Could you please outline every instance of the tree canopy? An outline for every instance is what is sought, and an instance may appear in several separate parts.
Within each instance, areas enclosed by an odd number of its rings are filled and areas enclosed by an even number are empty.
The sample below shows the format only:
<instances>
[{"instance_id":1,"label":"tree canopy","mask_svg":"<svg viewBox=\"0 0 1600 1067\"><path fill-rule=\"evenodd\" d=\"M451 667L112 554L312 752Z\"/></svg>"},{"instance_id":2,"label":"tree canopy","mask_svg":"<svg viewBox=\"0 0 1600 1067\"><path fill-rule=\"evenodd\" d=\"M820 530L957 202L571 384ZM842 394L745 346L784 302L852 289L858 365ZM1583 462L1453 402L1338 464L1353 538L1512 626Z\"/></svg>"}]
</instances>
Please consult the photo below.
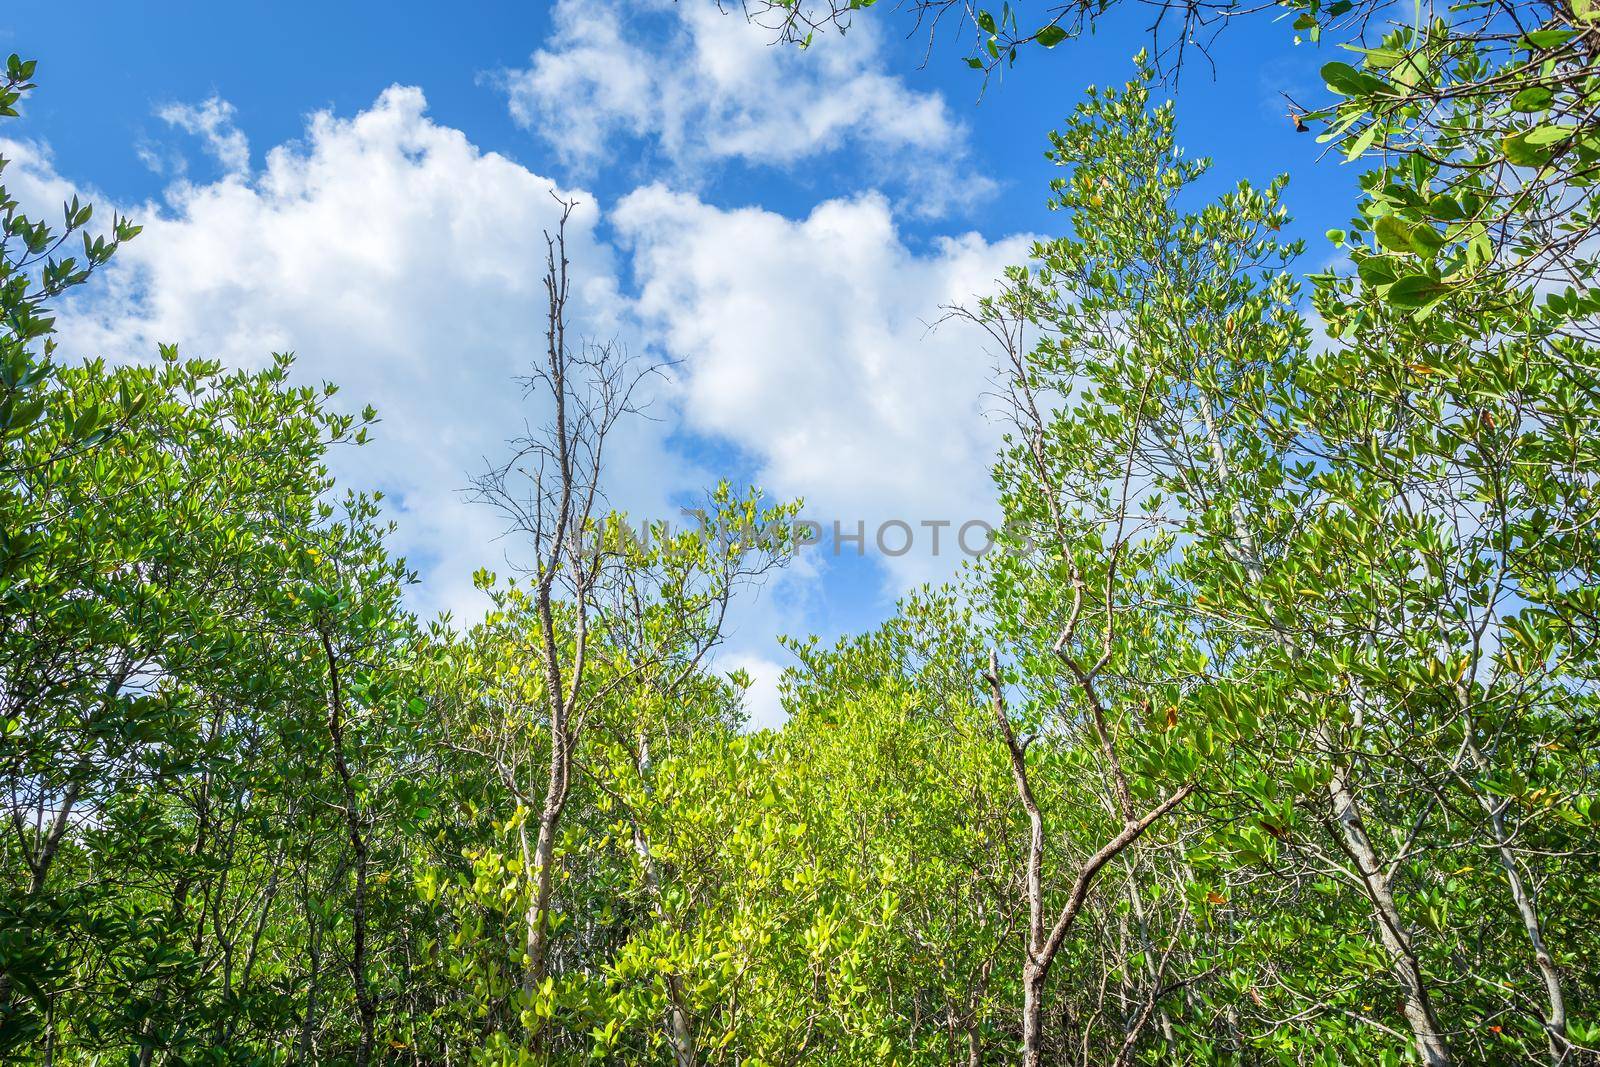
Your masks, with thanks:
<instances>
[{"instance_id":1,"label":"tree canopy","mask_svg":"<svg viewBox=\"0 0 1600 1067\"><path fill-rule=\"evenodd\" d=\"M953 315L978 327L1006 432L992 475L1004 527L992 552L858 636L791 639L781 730L746 729L743 674L717 667L731 603L804 550L796 505L724 482L708 488L697 528L647 527L606 507L607 443L654 367L620 349L569 340L565 222L545 237L546 341L521 385L554 416L473 480L472 493L504 518L520 568L475 576L492 607L461 626L408 611L412 571L391 551L381 495L336 485L331 458L365 442L375 411L343 412L334 383L306 384L289 354L246 372L163 348L143 366L69 360L56 351L51 307L140 232L73 199L51 227L0 191L0 767L8 818L0 838L0 1057L18 1063L413 1064L1402 1064L1600 1062L1600 572L1600 377L1592 190L1600 155L1595 14L1587 4L1476 4L1387 24L1381 2L1285 0L1292 31L1349 48L1322 70L1330 94L1298 115L1365 172L1351 218L1313 272L1283 234L1292 200L1286 178L1201 196L1209 161L1183 153L1164 76L1183 56L1165 37L1119 87L1088 89L1047 142L1061 229ZM979 7L919 0L906 6L935 31L973 34L981 72L1070 46L1111 4ZM862 0L744 7L792 43L865 14ZM1250 10L1199 2L1151 8L1187 34ZM36 68L10 57L0 115L14 118Z\"/></svg>"}]
</instances>

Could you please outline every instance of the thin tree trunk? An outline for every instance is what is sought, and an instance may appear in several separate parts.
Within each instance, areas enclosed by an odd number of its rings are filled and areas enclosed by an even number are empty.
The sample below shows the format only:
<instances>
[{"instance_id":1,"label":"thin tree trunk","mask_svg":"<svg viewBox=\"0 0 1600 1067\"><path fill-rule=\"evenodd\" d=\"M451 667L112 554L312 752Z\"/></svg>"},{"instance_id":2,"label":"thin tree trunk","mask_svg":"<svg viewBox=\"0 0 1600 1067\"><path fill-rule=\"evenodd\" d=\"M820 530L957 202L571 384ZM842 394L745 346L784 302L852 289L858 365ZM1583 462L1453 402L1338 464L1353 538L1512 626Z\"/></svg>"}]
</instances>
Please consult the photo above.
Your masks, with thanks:
<instances>
[{"instance_id":1,"label":"thin tree trunk","mask_svg":"<svg viewBox=\"0 0 1600 1067\"><path fill-rule=\"evenodd\" d=\"M1135 865L1131 862L1127 865L1130 879L1128 893L1142 953L1145 958L1145 967L1147 978L1151 983L1153 1003L1160 1029L1169 1050L1175 1047L1175 1039L1169 1013L1162 1003L1159 995L1160 975L1149 933L1149 924L1136 878L1137 872Z\"/></svg>"},{"instance_id":2,"label":"thin tree trunk","mask_svg":"<svg viewBox=\"0 0 1600 1067\"><path fill-rule=\"evenodd\" d=\"M1023 1027L1024 1067L1041 1067L1043 1046L1042 1015L1043 996L1048 975L1048 966L1031 958L1024 964L1023 975L1024 994L1023 1015Z\"/></svg>"},{"instance_id":3,"label":"thin tree trunk","mask_svg":"<svg viewBox=\"0 0 1600 1067\"><path fill-rule=\"evenodd\" d=\"M1023 1011L1024 1067L1041 1067L1043 1051L1043 998L1050 967L1086 903L1090 890L1102 869L1142 836L1149 827L1173 810L1194 790L1194 783L1186 783L1139 818L1128 818L1121 829L1081 866L1066 900L1047 932L1045 925L1042 880L1043 848L1043 818L1029 783L1025 747L1016 737L1008 718L995 653L991 650L988 675L996 723L1007 748L1016 789L1030 820L1030 844L1025 882L1029 905L1029 929L1027 955L1023 969L1024 1000Z\"/></svg>"},{"instance_id":4,"label":"thin tree trunk","mask_svg":"<svg viewBox=\"0 0 1600 1067\"><path fill-rule=\"evenodd\" d=\"M298 1043L299 1061L303 1063L313 1062L313 1037L315 1028L320 1024L319 1004L318 999L321 970L320 931L314 927L310 932L308 949L310 972L308 977L307 998Z\"/></svg>"},{"instance_id":5,"label":"thin tree trunk","mask_svg":"<svg viewBox=\"0 0 1600 1067\"><path fill-rule=\"evenodd\" d=\"M48 874L69 826L72 813L93 768L92 756L86 753L80 756L68 778L68 784L45 838L38 852L30 862L31 872L29 899L36 897L44 890ZM112 701L119 695L132 670L126 664L113 672L101 694L101 710L109 711Z\"/></svg>"},{"instance_id":6,"label":"thin tree trunk","mask_svg":"<svg viewBox=\"0 0 1600 1067\"><path fill-rule=\"evenodd\" d=\"M1335 821L1344 849L1357 871L1376 918L1379 936L1391 959L1391 972L1402 989L1404 1015L1412 1032L1414 1044L1421 1061L1427 1067L1445 1067L1451 1060L1415 951L1391 891L1380 860L1365 831L1355 796L1341 761L1335 758L1331 760L1333 771L1328 788ZM1332 739L1323 730L1318 740L1332 751Z\"/></svg>"},{"instance_id":7,"label":"thin tree trunk","mask_svg":"<svg viewBox=\"0 0 1600 1067\"><path fill-rule=\"evenodd\" d=\"M91 756L87 752L79 757L68 777L68 783L47 833L36 854L28 857L28 845L25 840L18 843L31 872L26 900L33 901L42 894L46 886L49 872L70 825L72 812L86 785L94 765ZM115 670L102 691L101 702L103 710L108 710L112 701L119 695L132 670L125 662ZM12 977L9 972L0 969L0 1010L10 1011Z\"/></svg>"},{"instance_id":8,"label":"thin tree trunk","mask_svg":"<svg viewBox=\"0 0 1600 1067\"><path fill-rule=\"evenodd\" d=\"M265 933L278 890L283 864L286 857L286 847L281 845L273 862L260 913L257 919L239 979L238 985L242 988L247 988L251 981L261 942ZM225 1046L231 1041L240 1017L237 1012L226 1015L221 1032L222 1042Z\"/></svg>"},{"instance_id":9,"label":"thin tree trunk","mask_svg":"<svg viewBox=\"0 0 1600 1067\"><path fill-rule=\"evenodd\" d=\"M1496 803L1480 794L1480 802L1490 811L1491 825L1496 837L1497 852L1506 875L1513 901L1524 926L1546 989L1548 1010L1543 1022L1547 1035L1551 1064L1556 1067L1566 1062L1571 1046L1566 1034L1567 1014L1559 972L1546 946L1538 913L1537 895L1534 889L1524 882L1505 827L1505 812L1510 800Z\"/></svg>"},{"instance_id":10,"label":"thin tree trunk","mask_svg":"<svg viewBox=\"0 0 1600 1067\"><path fill-rule=\"evenodd\" d=\"M194 838L188 851L189 864L182 868L173 888L168 921L174 929L186 923L189 897L194 880L194 865L206 851L211 829L211 795L214 778L210 766L203 772L196 810L196 826ZM142 1028L138 1067L150 1067L154 1057L157 1021L156 1015L170 993L170 981L164 979L152 1000L152 1006ZM194 955L198 958L202 942L204 924L202 907L202 921L198 923L192 947ZM214 743L223 725L220 714L212 722L207 745Z\"/></svg>"},{"instance_id":11,"label":"thin tree trunk","mask_svg":"<svg viewBox=\"0 0 1600 1067\"><path fill-rule=\"evenodd\" d=\"M49 871L64 839L66 830L70 824L71 814L84 787L84 778L92 764L85 757L78 765L64 793L47 832L33 861L29 889L29 900L38 897L45 887Z\"/></svg>"},{"instance_id":12,"label":"thin tree trunk","mask_svg":"<svg viewBox=\"0 0 1600 1067\"><path fill-rule=\"evenodd\" d=\"M355 872L355 889L351 912L352 929L350 970L356 1001L361 1036L355 1061L357 1067L366 1067L370 1063L375 1040L376 1005L372 995L367 974L368 936L366 908L369 855L352 774L346 758L343 726L345 719L341 685L336 656L328 633L323 629L320 634L328 664L330 681L329 728L334 765L341 789L347 837L351 848Z\"/></svg>"},{"instance_id":13,"label":"thin tree trunk","mask_svg":"<svg viewBox=\"0 0 1600 1067\"><path fill-rule=\"evenodd\" d=\"M1504 817L1511 801L1494 798L1469 782L1469 787L1489 819L1495 842L1497 856L1505 874L1510 895L1523 925L1546 991L1547 1009L1541 1023L1546 1033L1550 1062L1555 1067L1565 1063L1571 1051L1571 1044L1566 1035L1567 1014L1560 974L1546 946L1538 911L1537 892L1523 880ZM1466 748L1480 774L1488 771L1488 762L1475 742L1471 717L1463 713L1462 727L1465 733ZM1458 702L1465 708L1468 700L1458 687Z\"/></svg>"},{"instance_id":14,"label":"thin tree trunk","mask_svg":"<svg viewBox=\"0 0 1600 1067\"><path fill-rule=\"evenodd\" d=\"M525 946L527 958L523 978L523 993L531 998L547 975L549 912L553 895L554 845L568 790L570 757L564 715L558 708L552 718L551 733L552 749L545 800L540 815L535 845L531 859L535 873L535 893L525 914Z\"/></svg>"}]
</instances>

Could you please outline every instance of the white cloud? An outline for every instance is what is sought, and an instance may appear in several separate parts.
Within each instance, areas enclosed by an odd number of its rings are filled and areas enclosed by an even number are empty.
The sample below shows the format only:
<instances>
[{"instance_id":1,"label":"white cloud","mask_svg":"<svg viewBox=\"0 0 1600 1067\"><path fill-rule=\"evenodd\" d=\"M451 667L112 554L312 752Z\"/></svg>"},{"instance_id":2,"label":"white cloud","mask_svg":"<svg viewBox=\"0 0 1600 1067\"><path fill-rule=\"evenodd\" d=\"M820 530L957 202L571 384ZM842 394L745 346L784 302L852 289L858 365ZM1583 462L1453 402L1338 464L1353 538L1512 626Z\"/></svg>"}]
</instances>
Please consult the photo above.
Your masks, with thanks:
<instances>
[{"instance_id":1,"label":"white cloud","mask_svg":"<svg viewBox=\"0 0 1600 1067\"><path fill-rule=\"evenodd\" d=\"M878 178L892 181L914 172L916 191L906 204L922 214L936 214L991 191L994 183L970 173L965 163L967 132L940 95L911 89L899 78L886 74L875 27L862 23L847 36L823 36L808 50L774 44L770 33L708 0L560 0L554 11L555 31L549 46L534 53L527 68L500 75L514 120L543 137L563 162L584 171L615 162L619 142L636 138L652 145L687 179L727 159L762 165L787 166L850 146L876 165Z\"/></svg>"},{"instance_id":2,"label":"white cloud","mask_svg":"<svg viewBox=\"0 0 1600 1067\"><path fill-rule=\"evenodd\" d=\"M246 136L234 123L235 109L231 104L214 95L198 105L170 104L158 109L157 116L169 125L201 138L208 152L227 174L243 174L248 171L250 163L249 145Z\"/></svg>"},{"instance_id":3,"label":"white cloud","mask_svg":"<svg viewBox=\"0 0 1600 1067\"><path fill-rule=\"evenodd\" d=\"M680 403L687 424L733 442L757 460L760 484L781 497L804 496L807 514L825 523L865 521L870 532L892 518L910 523L918 541L910 554L885 561L901 587L949 573L959 558L948 551L957 525L970 518L994 519L989 474L998 431L983 413L991 368L974 330L955 323L929 329L944 308L989 290L1005 265L1025 259L1029 239L1018 237L990 244L975 233L943 239L929 253L917 254L901 239L888 204L878 195L826 202L799 221L758 209L722 210L654 185L625 197L611 217L640 286L638 310L647 332L682 362ZM950 520L938 560L930 556L932 531L919 526L924 521Z\"/></svg>"}]
</instances>

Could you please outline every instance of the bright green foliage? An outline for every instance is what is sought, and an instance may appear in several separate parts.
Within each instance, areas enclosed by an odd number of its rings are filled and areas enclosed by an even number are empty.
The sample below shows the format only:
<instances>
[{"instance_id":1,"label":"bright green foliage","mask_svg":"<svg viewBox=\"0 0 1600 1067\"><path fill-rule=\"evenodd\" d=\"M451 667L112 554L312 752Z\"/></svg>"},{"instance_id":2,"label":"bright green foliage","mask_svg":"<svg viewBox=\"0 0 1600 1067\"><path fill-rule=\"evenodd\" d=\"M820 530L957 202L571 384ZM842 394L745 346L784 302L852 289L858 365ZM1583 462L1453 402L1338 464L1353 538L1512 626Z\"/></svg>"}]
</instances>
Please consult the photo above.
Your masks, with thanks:
<instances>
[{"instance_id":1,"label":"bright green foliage","mask_svg":"<svg viewBox=\"0 0 1600 1067\"><path fill-rule=\"evenodd\" d=\"M797 649L807 670L789 694L796 716L781 733L742 738L718 731L659 766L649 833L664 892L656 920L620 951L607 976L607 1004L616 1015L594 1036L606 1054L645 1059L663 1044L659 1036L675 983L705 1063L944 1063L992 1041L1012 983L1000 957L1017 921L1015 901L996 913L992 864L1017 845L1016 822L1005 802L1007 771L988 729L987 711L969 685L973 651L958 638L948 605L914 602L883 630L826 651L807 645Z\"/></svg>"},{"instance_id":2,"label":"bright green foliage","mask_svg":"<svg viewBox=\"0 0 1600 1067\"><path fill-rule=\"evenodd\" d=\"M1282 269L1295 252L1272 237L1286 220L1279 180L1261 191L1244 184L1194 213L1184 209L1185 190L1206 171L1206 162L1185 160L1174 144L1170 103L1149 111L1147 72L1122 91L1093 91L1053 141L1052 158L1070 174L1054 183L1053 207L1073 213L1074 234L1035 248L1036 266L1011 272L1009 288L978 313L1001 348L1011 427L996 475L1013 547L987 567L986 594L1016 682L1015 730L1037 738L1026 758L1054 799L1040 801L1065 885L1117 831L1178 789L1198 786L1202 803L1226 797L1234 746L1255 744L1262 713L1235 697L1269 687L1233 618L1216 610L1197 581L1239 542L1239 529L1274 478L1251 399L1269 382L1281 381L1309 334L1292 308L1297 289ZM1137 959L1066 948L1057 980L1083 1032L1056 1033L1045 1044L1047 1058L1088 1047L1099 1060L1119 1056L1147 985L1164 983L1212 918L1215 877L1185 856L1181 817L1153 827L1142 848L1165 841L1176 863L1125 852L1105 875L1114 885L1090 900L1086 924L1133 922ZM1186 1012L1163 1008L1162 1025L1212 1044L1217 1020L1196 1000ZM1158 882L1141 885L1146 861L1164 869ZM1114 1009L1103 992L1114 975L1122 985ZM1162 914L1164 931L1152 932L1150 913Z\"/></svg>"}]
</instances>

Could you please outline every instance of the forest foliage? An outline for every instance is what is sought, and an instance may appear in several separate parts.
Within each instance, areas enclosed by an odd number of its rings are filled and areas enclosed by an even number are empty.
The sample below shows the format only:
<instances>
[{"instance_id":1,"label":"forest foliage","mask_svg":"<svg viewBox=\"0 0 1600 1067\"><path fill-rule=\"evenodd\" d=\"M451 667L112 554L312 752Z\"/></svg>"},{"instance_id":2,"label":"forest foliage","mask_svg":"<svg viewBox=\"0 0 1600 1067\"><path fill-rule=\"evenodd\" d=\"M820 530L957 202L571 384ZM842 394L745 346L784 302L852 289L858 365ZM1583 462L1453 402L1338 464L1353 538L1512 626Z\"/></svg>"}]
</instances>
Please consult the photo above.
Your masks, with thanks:
<instances>
[{"instance_id":1,"label":"forest foliage","mask_svg":"<svg viewBox=\"0 0 1600 1067\"><path fill-rule=\"evenodd\" d=\"M1294 32L1329 46L1325 102L1291 115L1364 173L1348 226L1328 232L1332 266L1304 274L1285 178L1202 196L1209 162L1181 151L1164 78L1232 6L1161 7L1180 23L1118 88L1089 88L1048 142L1061 231L954 315L976 327L1007 433L993 468L1002 540L948 585L918 591L877 629L834 644L792 639L781 730L745 729L742 676L715 665L730 603L804 548L789 532L797 507L723 484L707 492L698 527L638 537L604 502L606 444L653 368L617 348L568 340L565 228L546 234L547 338L522 384L551 420L473 482L474 495L503 516L524 562L513 575L477 574L492 607L481 620L420 620L405 607L415 577L391 550L381 498L335 485L330 458L364 442L376 412L344 413L334 384L306 385L288 355L250 373L166 348L138 367L58 357L51 308L140 232L75 200L48 226L0 190L0 621L0 1058L21 1063L711 1064L1590 1063L1600 1059L1600 706L1600 390L1593 188L1600 160L1600 15L1587 0L1390 11L1370 1L1284 0ZM949 0L911 0L926 25L975 43L969 64L990 76L1089 32L1112 2L990 12ZM791 43L865 14L862 0L745 6ZM10 58L0 117L33 90L34 64Z\"/></svg>"}]
</instances>

